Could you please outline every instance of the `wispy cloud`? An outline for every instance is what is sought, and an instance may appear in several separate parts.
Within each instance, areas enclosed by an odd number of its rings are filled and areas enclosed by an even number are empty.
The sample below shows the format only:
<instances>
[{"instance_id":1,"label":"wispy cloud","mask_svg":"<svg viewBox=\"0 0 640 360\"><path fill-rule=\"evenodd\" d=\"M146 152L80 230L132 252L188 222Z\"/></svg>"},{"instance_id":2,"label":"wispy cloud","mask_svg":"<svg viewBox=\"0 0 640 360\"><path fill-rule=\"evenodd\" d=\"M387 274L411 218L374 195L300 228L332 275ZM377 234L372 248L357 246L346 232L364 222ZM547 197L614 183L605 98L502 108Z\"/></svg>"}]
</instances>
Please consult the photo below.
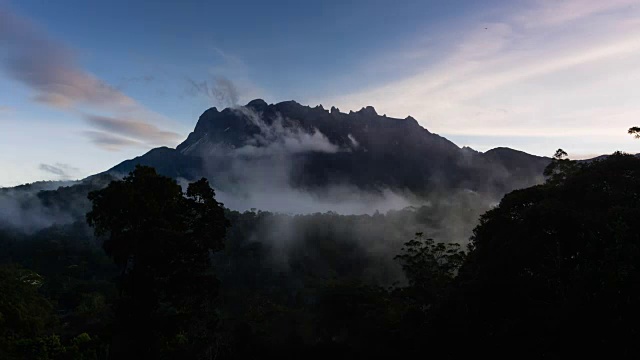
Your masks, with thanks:
<instances>
[{"instance_id":1,"label":"wispy cloud","mask_svg":"<svg viewBox=\"0 0 640 360\"><path fill-rule=\"evenodd\" d=\"M142 148L146 146L139 142L123 137L100 131L84 131L83 133L87 136L92 143L106 150L113 151L117 151L124 147L140 147Z\"/></svg>"},{"instance_id":2,"label":"wispy cloud","mask_svg":"<svg viewBox=\"0 0 640 360\"><path fill-rule=\"evenodd\" d=\"M0 64L6 71L8 75L33 90L33 100L46 105L69 111L74 114L99 113L112 113L118 118L137 119L123 121L131 129L136 129L135 137L145 143L155 143L159 140L174 141L177 134L167 131L159 130L157 126L149 124L148 121L157 121L161 116L150 111L133 99L80 67L75 60L75 53L68 47L52 38L44 31L27 19L15 14L7 7L0 6L0 45L6 49L6 56L0 57ZM107 131L114 130L105 128L104 122L92 121L93 117L88 115L89 123ZM111 142L112 148L128 146L130 141ZM123 129L117 126L113 129ZM95 114L96 119L101 117ZM146 77L142 80L152 79Z\"/></svg>"},{"instance_id":3,"label":"wispy cloud","mask_svg":"<svg viewBox=\"0 0 640 360\"><path fill-rule=\"evenodd\" d=\"M187 94L194 96L203 96L210 99L215 104L224 107L234 107L238 105L239 97L239 93L237 87L228 78L221 76L215 76L212 81L208 80L198 81L188 78L189 86L187 89Z\"/></svg>"},{"instance_id":4,"label":"wispy cloud","mask_svg":"<svg viewBox=\"0 0 640 360\"><path fill-rule=\"evenodd\" d=\"M0 113L5 113L13 111L13 108L9 106L1 105L0 106Z\"/></svg>"},{"instance_id":5,"label":"wispy cloud","mask_svg":"<svg viewBox=\"0 0 640 360\"><path fill-rule=\"evenodd\" d=\"M605 1L599 0L535 0L530 3L530 6L523 11L514 15L515 20L527 27L538 27L559 26L595 15L605 15L613 11L624 10L638 4L636 0L609 0Z\"/></svg>"},{"instance_id":6,"label":"wispy cloud","mask_svg":"<svg viewBox=\"0 0 640 360\"><path fill-rule=\"evenodd\" d=\"M640 105L633 98L640 80L640 69L636 66L640 59L640 3L634 0L597 1L593 0L532 0L519 3L524 5L502 13L491 12L490 16L467 19L458 37L447 36L448 43L417 39L414 44L429 44L429 49L422 52L414 47L396 55L401 59L410 59L414 67L405 78L319 101L338 104L343 109L357 109L373 103L380 112L399 117L411 114L431 130L446 134L486 135L495 134L517 136L527 133L545 136L560 132L564 135L587 136L625 136L624 128L639 117Z\"/></svg>"},{"instance_id":7,"label":"wispy cloud","mask_svg":"<svg viewBox=\"0 0 640 360\"><path fill-rule=\"evenodd\" d=\"M134 76L130 77L122 78L120 82L116 88L118 91L122 91L130 85L135 84L150 84L157 80L155 76L153 75L143 75L139 76Z\"/></svg>"},{"instance_id":8,"label":"wispy cloud","mask_svg":"<svg viewBox=\"0 0 640 360\"><path fill-rule=\"evenodd\" d=\"M180 138L178 133L162 130L154 125L130 119L124 119L95 115L87 114L85 117L86 121L95 127L109 133L136 139L142 142L146 142L152 145L156 145L174 141Z\"/></svg>"},{"instance_id":9,"label":"wispy cloud","mask_svg":"<svg viewBox=\"0 0 640 360\"><path fill-rule=\"evenodd\" d=\"M61 180L68 180L73 178L79 173L79 169L72 166L68 164L62 163L55 163L54 165L48 164L40 164L38 168L42 171L55 175Z\"/></svg>"},{"instance_id":10,"label":"wispy cloud","mask_svg":"<svg viewBox=\"0 0 640 360\"><path fill-rule=\"evenodd\" d=\"M223 50L218 47L211 47L208 49L213 55L212 63L216 64L208 68L206 72L200 77L196 78L190 77L186 77L186 86L185 91L186 95L193 97L200 97L206 99L209 106L228 107L233 107L257 98L265 98L266 92L258 86L251 80L249 68L242 59Z\"/></svg>"},{"instance_id":11,"label":"wispy cloud","mask_svg":"<svg viewBox=\"0 0 640 360\"><path fill-rule=\"evenodd\" d=\"M235 110L241 115L244 116L254 125L260 129L260 132L247 140L243 146L234 149L233 154L245 157L260 157L277 155L279 158L283 156L289 156L292 154L310 152L335 153L341 151L340 147L334 144L321 132L314 128L311 132L303 131L297 127L291 127L285 125L286 120L279 115L272 119L270 123L265 122L263 115L246 107L240 107Z\"/></svg>"},{"instance_id":12,"label":"wispy cloud","mask_svg":"<svg viewBox=\"0 0 640 360\"><path fill-rule=\"evenodd\" d=\"M3 60L3 65L12 77L30 87L35 91L34 100L58 107L68 107L80 104L125 108L135 106L134 100L111 87L96 77L84 71L76 64L73 51L52 39L28 20L13 13L6 8L2 8L0 12L0 38L7 46L8 51L7 55Z\"/></svg>"}]
</instances>

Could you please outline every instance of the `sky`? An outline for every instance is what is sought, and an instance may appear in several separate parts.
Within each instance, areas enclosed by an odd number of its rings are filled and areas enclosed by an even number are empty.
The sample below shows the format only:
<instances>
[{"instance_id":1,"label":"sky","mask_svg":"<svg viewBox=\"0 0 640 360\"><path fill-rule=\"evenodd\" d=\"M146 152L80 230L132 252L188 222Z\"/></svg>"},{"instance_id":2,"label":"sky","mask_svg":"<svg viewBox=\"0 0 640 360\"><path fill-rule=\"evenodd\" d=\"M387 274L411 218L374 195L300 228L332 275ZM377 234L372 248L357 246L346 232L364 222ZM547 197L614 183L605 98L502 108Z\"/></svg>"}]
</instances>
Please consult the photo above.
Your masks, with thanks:
<instances>
[{"instance_id":1,"label":"sky","mask_svg":"<svg viewBox=\"0 0 640 360\"><path fill-rule=\"evenodd\" d=\"M176 147L194 127L199 115L212 105L222 108L261 98L270 103L291 100L310 106L338 107L343 112L373 105L379 114L401 118L411 115L424 127L457 143L482 151L503 145L538 155L550 156L561 147L573 158L586 158L619 150L640 153L640 143L625 132L640 121L640 0L541 0L477 1L473 0L251 1L215 2L200 0L168 1L0 0L0 187L37 181L78 179L102 171L158 146Z\"/></svg>"}]
</instances>

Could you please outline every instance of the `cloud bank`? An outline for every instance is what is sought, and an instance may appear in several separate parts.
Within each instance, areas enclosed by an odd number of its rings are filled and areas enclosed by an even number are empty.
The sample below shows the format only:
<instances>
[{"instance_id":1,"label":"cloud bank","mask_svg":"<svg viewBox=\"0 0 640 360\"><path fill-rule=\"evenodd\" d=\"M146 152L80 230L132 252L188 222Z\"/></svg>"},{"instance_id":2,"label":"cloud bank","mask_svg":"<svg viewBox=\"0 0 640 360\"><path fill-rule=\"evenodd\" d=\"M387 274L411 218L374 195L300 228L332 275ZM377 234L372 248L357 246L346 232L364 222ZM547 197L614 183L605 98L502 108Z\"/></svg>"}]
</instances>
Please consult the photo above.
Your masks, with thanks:
<instances>
[{"instance_id":1,"label":"cloud bank","mask_svg":"<svg viewBox=\"0 0 640 360\"><path fill-rule=\"evenodd\" d=\"M216 190L218 199L230 208L242 211L254 208L288 214L305 214L330 211L342 214L372 214L377 211L385 212L391 210L424 203L424 199L419 199L409 193L388 189L382 189L378 192L366 191L338 179L326 187L311 189L299 188L292 183L293 174L303 168L305 157L299 155L313 153L331 154L352 151L331 142L325 134L315 128L305 129L301 128L296 120L287 118L277 113L273 118L265 119L263 114L248 107L238 107L232 110L238 113L238 117L255 126L258 131L247 137L237 146L229 146L224 143L209 143L206 135L190 147L182 151L189 155L197 155L203 157L205 167L203 175L210 179Z\"/></svg>"}]
</instances>

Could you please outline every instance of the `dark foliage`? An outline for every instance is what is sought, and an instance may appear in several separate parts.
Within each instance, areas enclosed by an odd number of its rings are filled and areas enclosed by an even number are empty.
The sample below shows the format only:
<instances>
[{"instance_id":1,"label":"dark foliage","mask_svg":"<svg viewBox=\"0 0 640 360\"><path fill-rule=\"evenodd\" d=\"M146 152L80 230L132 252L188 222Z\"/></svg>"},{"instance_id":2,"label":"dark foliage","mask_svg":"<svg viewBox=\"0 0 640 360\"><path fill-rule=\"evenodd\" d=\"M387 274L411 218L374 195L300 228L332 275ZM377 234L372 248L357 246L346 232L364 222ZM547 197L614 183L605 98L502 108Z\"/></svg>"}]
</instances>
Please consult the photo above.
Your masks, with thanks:
<instances>
[{"instance_id":1,"label":"dark foliage","mask_svg":"<svg viewBox=\"0 0 640 360\"><path fill-rule=\"evenodd\" d=\"M587 163L566 163L567 173L558 171L546 184L513 192L504 197L499 206L483 215L472 239L473 250L461 270L453 293L443 305L440 315L441 324L450 338L463 339L472 346L460 350L527 354L536 356L551 355L577 356L584 355L629 356L638 352L640 313L637 306L640 300L640 234L635 230L640 214L640 160L632 156L617 153L604 160ZM557 157L558 166L565 163Z\"/></svg>"},{"instance_id":2,"label":"dark foliage","mask_svg":"<svg viewBox=\"0 0 640 360\"><path fill-rule=\"evenodd\" d=\"M127 178L91 195L94 207L87 217L104 243L104 253L94 246L95 241L82 223L55 227L32 234L0 231L1 263L18 263L27 268L10 265L0 268L0 354L1 358L64 359L147 358L183 359L330 358L407 358L431 356L458 358L463 356L570 357L589 355L628 357L638 355L640 284L640 234L635 230L640 213L640 159L619 153L592 162L573 162L560 150L547 169L547 183L507 194L498 206L482 215L466 253L456 244L437 243L419 231L411 241L409 236L422 228L436 239L445 234L441 209L429 207L373 215L341 216L333 213L293 216L268 213L224 211L206 181L195 182L184 192L173 180L157 175L152 169L139 167ZM473 221L473 211L463 221Z\"/></svg>"},{"instance_id":3,"label":"dark foliage","mask_svg":"<svg viewBox=\"0 0 640 360\"><path fill-rule=\"evenodd\" d=\"M116 320L111 353L114 358L204 357L210 351L215 327L215 317L213 305L219 284L210 269L210 255L221 248L228 224L222 206L215 200L213 191L205 179L190 184L185 195L175 180L158 175L153 168L137 167L132 173L121 181L114 181L104 189L88 194L94 208L87 214L87 222L95 228L96 235L105 237L104 249L121 269L119 284L120 295L116 309Z\"/></svg>"}]
</instances>

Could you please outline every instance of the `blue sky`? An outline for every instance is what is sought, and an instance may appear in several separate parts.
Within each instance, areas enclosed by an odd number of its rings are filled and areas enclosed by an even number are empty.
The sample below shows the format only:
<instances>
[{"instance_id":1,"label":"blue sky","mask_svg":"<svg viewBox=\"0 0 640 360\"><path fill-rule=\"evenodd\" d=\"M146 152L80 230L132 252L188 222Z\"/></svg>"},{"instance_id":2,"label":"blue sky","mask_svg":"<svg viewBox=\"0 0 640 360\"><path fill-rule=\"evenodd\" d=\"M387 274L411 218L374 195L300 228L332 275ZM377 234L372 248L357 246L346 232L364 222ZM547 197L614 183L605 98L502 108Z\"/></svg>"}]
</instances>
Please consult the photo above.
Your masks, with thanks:
<instances>
[{"instance_id":1,"label":"blue sky","mask_svg":"<svg viewBox=\"0 0 640 360\"><path fill-rule=\"evenodd\" d=\"M210 106L222 107L260 97L270 102L294 99L306 105L338 106L343 112L372 104L380 113L403 118L410 114L429 130L482 151L502 145L541 155L550 155L560 146L576 158L620 150L638 152L640 145L625 133L628 127L640 124L640 5L636 0L396 1L244 1L226 2L196 1L88 1L0 0L0 168L0 187L46 179L83 178L160 145L175 146L192 130L199 115ZM204 83L219 90L213 97L196 90ZM227 85L237 90L237 99L222 91Z\"/></svg>"}]
</instances>

